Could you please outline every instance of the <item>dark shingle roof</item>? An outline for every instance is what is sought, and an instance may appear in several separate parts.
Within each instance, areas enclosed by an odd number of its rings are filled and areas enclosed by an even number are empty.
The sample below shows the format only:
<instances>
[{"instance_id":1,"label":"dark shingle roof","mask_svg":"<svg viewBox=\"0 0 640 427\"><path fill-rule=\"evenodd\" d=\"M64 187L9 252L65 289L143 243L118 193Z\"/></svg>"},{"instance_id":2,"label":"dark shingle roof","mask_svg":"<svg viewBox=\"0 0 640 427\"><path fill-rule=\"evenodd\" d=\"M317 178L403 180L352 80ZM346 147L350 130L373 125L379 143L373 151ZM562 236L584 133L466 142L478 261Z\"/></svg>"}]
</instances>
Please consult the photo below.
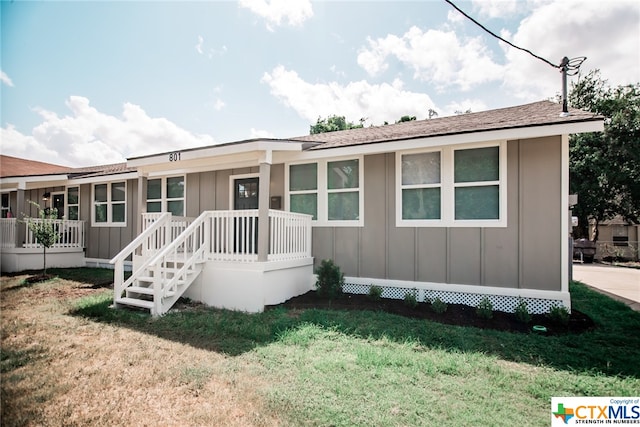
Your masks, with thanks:
<instances>
[{"instance_id":1,"label":"dark shingle roof","mask_svg":"<svg viewBox=\"0 0 640 427\"><path fill-rule=\"evenodd\" d=\"M561 108L559 104L548 101L541 101L529 104L487 111L439 118L393 124L310 135L292 138L294 140L322 143L310 149L314 150L366 144L424 137L430 137L505 129L602 120L602 117L590 112L570 108L570 115L566 117L560 117Z\"/></svg>"}]
</instances>

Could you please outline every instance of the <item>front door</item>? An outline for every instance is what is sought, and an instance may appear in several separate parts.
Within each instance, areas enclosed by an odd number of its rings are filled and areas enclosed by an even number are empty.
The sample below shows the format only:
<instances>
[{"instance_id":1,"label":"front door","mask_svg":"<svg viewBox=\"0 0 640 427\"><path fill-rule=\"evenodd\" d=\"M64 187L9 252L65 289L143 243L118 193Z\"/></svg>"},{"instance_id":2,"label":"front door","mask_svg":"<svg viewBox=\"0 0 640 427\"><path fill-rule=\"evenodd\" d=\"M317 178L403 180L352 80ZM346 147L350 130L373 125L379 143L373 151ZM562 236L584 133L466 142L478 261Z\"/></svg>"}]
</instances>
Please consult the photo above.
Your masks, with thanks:
<instances>
[{"instance_id":1,"label":"front door","mask_svg":"<svg viewBox=\"0 0 640 427\"><path fill-rule=\"evenodd\" d=\"M259 178L255 177L256 178L248 178L236 179L234 182L234 210L258 209L258 200Z\"/></svg>"},{"instance_id":2,"label":"front door","mask_svg":"<svg viewBox=\"0 0 640 427\"><path fill-rule=\"evenodd\" d=\"M63 193L54 193L56 194L52 194L52 208L56 209L57 211L57 215L58 219L62 219L65 213L65 194Z\"/></svg>"},{"instance_id":3,"label":"front door","mask_svg":"<svg viewBox=\"0 0 640 427\"><path fill-rule=\"evenodd\" d=\"M253 254L257 254L258 222L257 216L251 216L249 217L235 218L234 223L234 243L236 253ZM259 193L259 178L254 177L252 178L243 178L234 180L234 210L257 210L259 206L258 191Z\"/></svg>"}]
</instances>

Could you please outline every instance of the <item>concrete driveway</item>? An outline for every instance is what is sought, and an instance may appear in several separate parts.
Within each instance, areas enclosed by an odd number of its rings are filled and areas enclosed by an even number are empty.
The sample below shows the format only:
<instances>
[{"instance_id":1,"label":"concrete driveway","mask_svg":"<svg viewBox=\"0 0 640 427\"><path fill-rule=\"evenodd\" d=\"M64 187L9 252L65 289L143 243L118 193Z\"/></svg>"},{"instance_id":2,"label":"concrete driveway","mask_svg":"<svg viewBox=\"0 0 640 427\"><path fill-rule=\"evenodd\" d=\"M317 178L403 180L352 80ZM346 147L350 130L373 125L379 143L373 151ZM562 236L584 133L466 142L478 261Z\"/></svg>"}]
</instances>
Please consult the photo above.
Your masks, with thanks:
<instances>
[{"instance_id":1,"label":"concrete driveway","mask_svg":"<svg viewBox=\"0 0 640 427\"><path fill-rule=\"evenodd\" d=\"M640 270L630 268L606 266L595 264L573 264L573 280L579 281L619 301L622 301L636 311L640 311Z\"/></svg>"}]
</instances>

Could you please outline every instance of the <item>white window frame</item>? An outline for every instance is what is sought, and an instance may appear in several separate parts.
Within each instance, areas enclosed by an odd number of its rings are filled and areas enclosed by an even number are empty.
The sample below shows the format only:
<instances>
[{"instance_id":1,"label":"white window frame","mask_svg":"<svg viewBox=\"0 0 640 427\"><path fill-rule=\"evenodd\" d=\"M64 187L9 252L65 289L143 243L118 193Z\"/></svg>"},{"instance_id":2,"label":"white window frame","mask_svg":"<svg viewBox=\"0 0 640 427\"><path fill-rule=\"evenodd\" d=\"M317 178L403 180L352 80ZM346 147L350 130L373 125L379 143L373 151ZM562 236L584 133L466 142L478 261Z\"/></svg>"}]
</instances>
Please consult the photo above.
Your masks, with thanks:
<instances>
[{"instance_id":1,"label":"white window frame","mask_svg":"<svg viewBox=\"0 0 640 427\"><path fill-rule=\"evenodd\" d=\"M179 174L175 175L161 176L156 176L147 178L147 186L149 181L154 180L160 180L161 190L161 199L147 199L147 195L145 192L145 210L146 212L148 202L160 202L161 206L160 212L168 212L168 202L172 201L176 201L183 200L183 215L181 216L186 216L187 202L187 180L185 174ZM182 198L168 198L168 191L167 180L171 178L182 178L184 183L184 192Z\"/></svg>"},{"instance_id":2,"label":"white window frame","mask_svg":"<svg viewBox=\"0 0 640 427\"><path fill-rule=\"evenodd\" d=\"M64 217L65 219L69 219L69 208L73 206L77 206L78 210L78 216L77 220L81 220L80 211L80 187L79 185L77 186L69 186L65 188L65 208ZM78 202L74 204L69 203L69 190L75 188L77 188L78 192Z\"/></svg>"},{"instance_id":3,"label":"white window frame","mask_svg":"<svg viewBox=\"0 0 640 427\"><path fill-rule=\"evenodd\" d=\"M396 170L396 227L475 227L492 228L507 227L507 140L480 143L464 144L452 146L432 147L425 149L419 149L396 152L396 160L395 164ZM438 150L441 154L441 180L440 184L441 192L441 219L402 219L402 190L408 188L420 188L424 186L402 186L402 156L408 154L416 154L433 152ZM489 147L499 147L499 181L491 181L459 183L454 183L454 151ZM499 219L487 219L455 220L455 187L484 186L487 185L499 185Z\"/></svg>"},{"instance_id":4,"label":"white window frame","mask_svg":"<svg viewBox=\"0 0 640 427\"><path fill-rule=\"evenodd\" d=\"M245 174L229 175L229 210L235 210L234 202L235 192L235 181L241 179L260 178L260 173L249 173ZM258 184L258 192L259 190L260 184Z\"/></svg>"},{"instance_id":5,"label":"white window frame","mask_svg":"<svg viewBox=\"0 0 640 427\"><path fill-rule=\"evenodd\" d=\"M290 192L290 166L294 165L309 164L313 163L317 164L317 219L312 221L312 226L323 227L364 227L364 156L348 156L324 159L318 159L303 161L291 162L285 164L285 210L290 212L290 194L310 194L315 192L311 190L297 191ZM359 202L359 218L356 220L328 220L328 195L331 193L339 193L341 192L358 192ZM352 160L358 160L358 181L359 185L357 188L339 189L328 189L327 171L328 163L344 161L349 161Z\"/></svg>"},{"instance_id":6,"label":"white window frame","mask_svg":"<svg viewBox=\"0 0 640 427\"><path fill-rule=\"evenodd\" d=\"M116 180L118 181L100 182L92 184L91 203L91 219L93 227L127 227L127 203L128 185L127 180ZM112 193L112 185L124 183L125 200L113 202L111 199ZM112 222L112 208L114 204L124 204L124 222ZM96 222L95 213L95 208L97 204L103 204L107 206L107 222ZM107 185L107 201L96 203L95 198L95 187L98 185Z\"/></svg>"}]
</instances>

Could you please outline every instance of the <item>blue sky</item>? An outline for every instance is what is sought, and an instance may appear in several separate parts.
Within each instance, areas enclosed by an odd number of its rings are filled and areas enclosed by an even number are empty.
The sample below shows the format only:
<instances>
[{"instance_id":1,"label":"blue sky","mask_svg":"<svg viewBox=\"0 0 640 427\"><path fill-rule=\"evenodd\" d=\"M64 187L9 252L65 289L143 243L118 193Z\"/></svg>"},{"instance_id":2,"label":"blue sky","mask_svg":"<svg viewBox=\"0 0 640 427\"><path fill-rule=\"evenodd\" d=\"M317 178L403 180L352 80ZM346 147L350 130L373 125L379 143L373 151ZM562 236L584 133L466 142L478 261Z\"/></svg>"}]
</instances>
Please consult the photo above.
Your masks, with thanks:
<instances>
[{"instance_id":1,"label":"blue sky","mask_svg":"<svg viewBox=\"0 0 640 427\"><path fill-rule=\"evenodd\" d=\"M365 117L367 126L393 122L406 114L425 119L431 107L442 117L461 110L479 111L551 98L561 90L559 71L490 37L442 0L402 2L245 0L186 2L1 2L1 123L1 153L76 167L124 161L127 157L259 137L284 138L308 134L309 127L319 116L344 115L353 122ZM500 35L558 64L563 56L588 56L582 72L597 68L613 85L640 82L640 3L632 1L512 0L458 1L454 3Z\"/></svg>"}]
</instances>

